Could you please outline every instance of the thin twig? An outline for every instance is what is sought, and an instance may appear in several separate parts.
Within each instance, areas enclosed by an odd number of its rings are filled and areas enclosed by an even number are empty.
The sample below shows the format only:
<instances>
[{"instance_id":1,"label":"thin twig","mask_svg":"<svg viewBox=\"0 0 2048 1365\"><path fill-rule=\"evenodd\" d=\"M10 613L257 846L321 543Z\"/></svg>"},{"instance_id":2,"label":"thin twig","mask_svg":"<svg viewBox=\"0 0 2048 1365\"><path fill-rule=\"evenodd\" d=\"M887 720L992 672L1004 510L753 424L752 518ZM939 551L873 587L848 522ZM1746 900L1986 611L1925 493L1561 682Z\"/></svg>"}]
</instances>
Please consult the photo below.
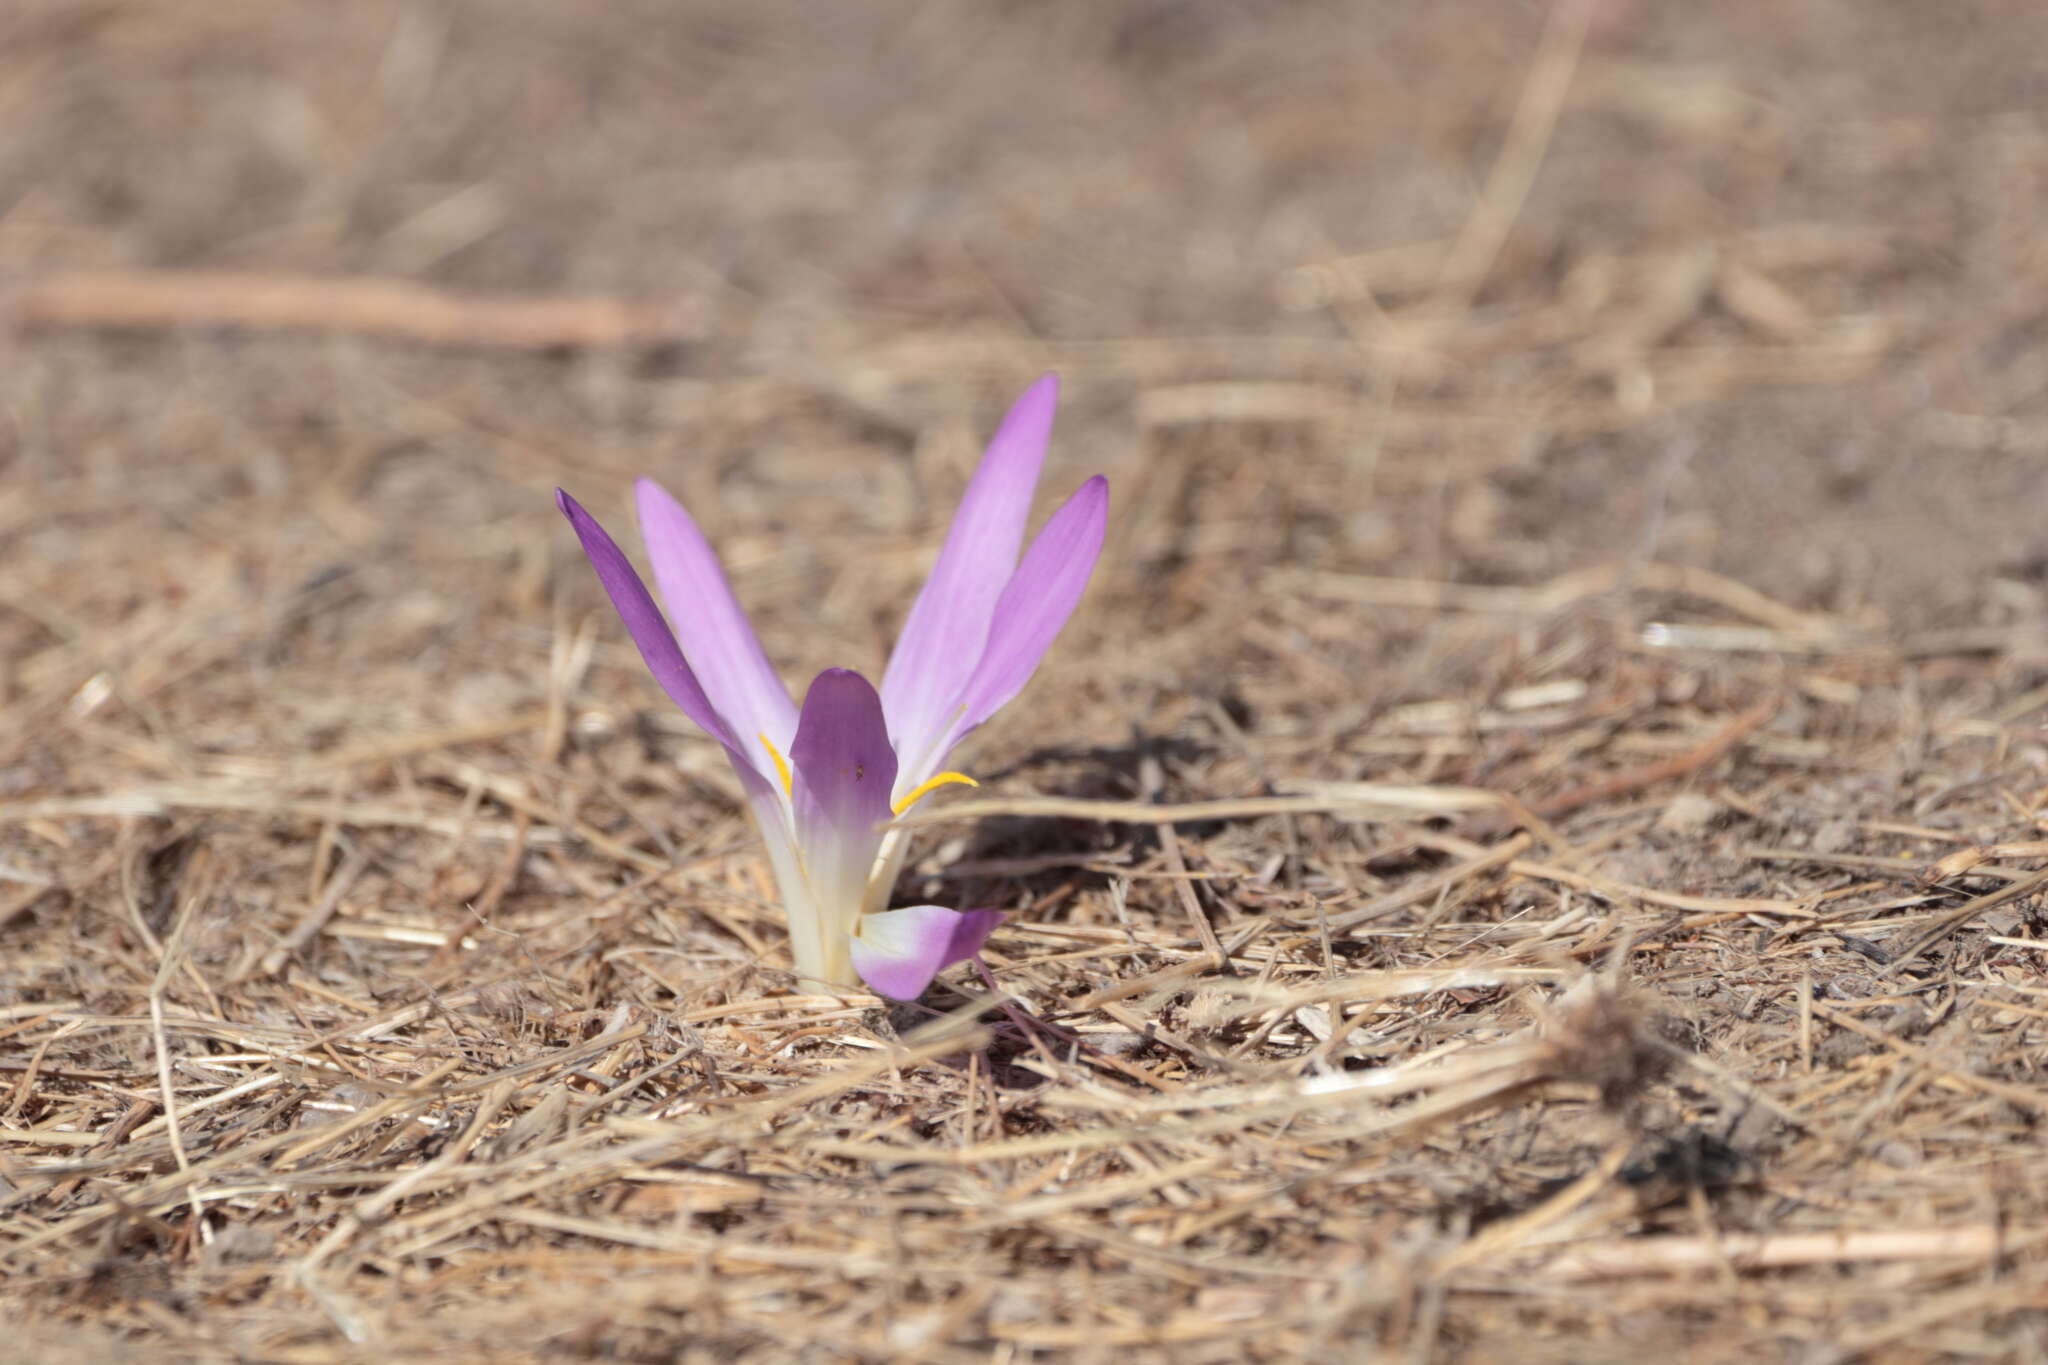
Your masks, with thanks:
<instances>
[{"instance_id":1,"label":"thin twig","mask_svg":"<svg viewBox=\"0 0 2048 1365\"><path fill-rule=\"evenodd\" d=\"M692 309L659 307L602 297L567 298L461 295L404 280L363 277L329 277L226 271L121 269L69 272L20 285L0 301L0 318L18 328L97 328L131 330L189 327L358 333L441 346L522 350L665 345L695 337L702 331Z\"/></svg>"}]
</instances>

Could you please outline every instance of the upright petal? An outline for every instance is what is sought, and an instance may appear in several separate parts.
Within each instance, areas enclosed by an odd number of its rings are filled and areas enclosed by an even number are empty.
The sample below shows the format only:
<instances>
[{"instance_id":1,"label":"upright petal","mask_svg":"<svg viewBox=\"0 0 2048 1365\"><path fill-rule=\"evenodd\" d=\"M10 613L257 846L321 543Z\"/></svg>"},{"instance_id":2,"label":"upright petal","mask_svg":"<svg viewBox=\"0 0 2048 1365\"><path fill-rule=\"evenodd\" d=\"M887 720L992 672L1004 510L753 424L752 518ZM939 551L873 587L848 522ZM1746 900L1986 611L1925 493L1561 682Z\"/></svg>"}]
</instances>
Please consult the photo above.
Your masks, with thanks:
<instances>
[{"instance_id":1,"label":"upright petal","mask_svg":"<svg viewBox=\"0 0 2048 1365\"><path fill-rule=\"evenodd\" d=\"M852 944L852 963L862 980L882 996L910 1001L921 995L941 969L974 956L1004 917L1001 911L983 910L960 912L934 905L920 905L863 916Z\"/></svg>"},{"instance_id":2,"label":"upright petal","mask_svg":"<svg viewBox=\"0 0 2048 1365\"><path fill-rule=\"evenodd\" d=\"M666 621L626 556L596 520L565 491L557 489L557 504L575 531L590 562L651 673L676 705L711 736L733 749L734 736L691 669Z\"/></svg>"},{"instance_id":3,"label":"upright petal","mask_svg":"<svg viewBox=\"0 0 2048 1365\"><path fill-rule=\"evenodd\" d=\"M859 910L882 837L881 824L889 819L896 766L878 695L864 677L850 669L830 669L818 675L807 692L790 752L797 844L826 933L848 934Z\"/></svg>"},{"instance_id":4,"label":"upright petal","mask_svg":"<svg viewBox=\"0 0 2048 1365\"><path fill-rule=\"evenodd\" d=\"M986 643L996 603L1015 568L1057 404L1058 378L1050 373L1033 384L1011 408L988 447L962 499L931 574L910 610L884 676L881 693L895 743L908 754L941 728Z\"/></svg>"},{"instance_id":5,"label":"upright petal","mask_svg":"<svg viewBox=\"0 0 2048 1365\"><path fill-rule=\"evenodd\" d=\"M789 755L802 799L797 802L800 839L807 820L871 829L890 818L891 795L897 761L889 743L880 700L873 686L857 671L835 667L817 675L806 695Z\"/></svg>"},{"instance_id":6,"label":"upright petal","mask_svg":"<svg viewBox=\"0 0 2048 1365\"><path fill-rule=\"evenodd\" d=\"M680 709L723 746L739 778L781 885L792 886L790 874L796 865L792 855L793 835L780 790L741 750L726 721L710 703L648 591L622 551L588 512L564 491L558 490L557 503L579 537L587 556L653 676Z\"/></svg>"},{"instance_id":7,"label":"upright petal","mask_svg":"<svg viewBox=\"0 0 2048 1365\"><path fill-rule=\"evenodd\" d=\"M933 752L919 759L935 768L949 748L1015 696L1026 683L1079 602L1099 557L1106 527L1108 480L1098 475L1083 485L1052 517L1031 546L996 605L985 650L955 703L954 717Z\"/></svg>"},{"instance_id":8,"label":"upright petal","mask_svg":"<svg viewBox=\"0 0 2048 1365\"><path fill-rule=\"evenodd\" d=\"M786 751L796 728L796 711L728 583L714 551L681 504L651 479L636 482L636 498L641 526L659 591L677 630L681 647L704 691L729 724L758 771L770 776L768 755L757 737L765 734L778 750Z\"/></svg>"}]
</instances>

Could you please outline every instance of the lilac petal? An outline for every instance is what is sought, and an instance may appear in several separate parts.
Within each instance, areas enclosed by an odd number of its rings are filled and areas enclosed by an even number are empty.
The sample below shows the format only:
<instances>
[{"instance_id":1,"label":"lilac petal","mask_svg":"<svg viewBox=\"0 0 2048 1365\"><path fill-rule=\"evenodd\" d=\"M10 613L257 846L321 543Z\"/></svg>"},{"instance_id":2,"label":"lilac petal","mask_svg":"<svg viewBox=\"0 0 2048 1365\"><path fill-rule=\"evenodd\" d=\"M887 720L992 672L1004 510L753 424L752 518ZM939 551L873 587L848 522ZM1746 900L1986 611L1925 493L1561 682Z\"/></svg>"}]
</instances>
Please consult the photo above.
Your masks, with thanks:
<instances>
[{"instance_id":1,"label":"lilac petal","mask_svg":"<svg viewBox=\"0 0 2048 1365\"><path fill-rule=\"evenodd\" d=\"M850 669L828 669L814 680L806 695L789 756L794 773L793 798L797 842L820 914L826 921L838 917L841 933L852 929L883 834L879 826L888 819L897 766L878 695L868 680Z\"/></svg>"},{"instance_id":2,"label":"lilac petal","mask_svg":"<svg viewBox=\"0 0 2048 1365\"><path fill-rule=\"evenodd\" d=\"M635 483L640 524L660 594L678 630L680 644L706 694L731 727L744 752L754 759L757 770L769 775L770 761L758 738L764 733L779 750L786 751L796 726L796 710L731 589L714 551L683 507L657 483L644 478Z\"/></svg>"},{"instance_id":3,"label":"lilac petal","mask_svg":"<svg viewBox=\"0 0 2048 1365\"><path fill-rule=\"evenodd\" d=\"M946 967L974 956L1005 915L995 910L956 911L935 905L921 905L863 916L851 948L853 966L864 982L881 995L898 1000L912 1000L923 994L937 973Z\"/></svg>"},{"instance_id":4,"label":"lilac petal","mask_svg":"<svg viewBox=\"0 0 2048 1365\"><path fill-rule=\"evenodd\" d=\"M1020 692L1080 601L1101 551L1106 525L1109 485L1098 475L1083 485L1053 516L1034 541L996 605L985 651L956 701L955 717L930 761L935 766L946 750Z\"/></svg>"},{"instance_id":5,"label":"lilac petal","mask_svg":"<svg viewBox=\"0 0 2048 1365\"><path fill-rule=\"evenodd\" d=\"M780 880L792 866L792 835L780 790L739 749L727 723L706 697L654 601L623 552L588 512L564 491L558 489L557 502L579 537L587 556L653 676L679 708L724 747L740 781Z\"/></svg>"},{"instance_id":6,"label":"lilac petal","mask_svg":"<svg viewBox=\"0 0 2048 1365\"><path fill-rule=\"evenodd\" d=\"M1032 385L1011 408L991 442L963 496L931 574L909 612L883 678L881 693L896 744L907 753L919 748L948 723L950 711L984 649L997 601L1015 569L1058 400L1058 377L1048 374Z\"/></svg>"},{"instance_id":7,"label":"lilac petal","mask_svg":"<svg viewBox=\"0 0 2048 1365\"><path fill-rule=\"evenodd\" d=\"M705 731L732 750L734 737L685 659L670 628L628 559L597 521L565 491L557 489L557 505L573 527L590 562L653 676L678 707Z\"/></svg>"}]
</instances>

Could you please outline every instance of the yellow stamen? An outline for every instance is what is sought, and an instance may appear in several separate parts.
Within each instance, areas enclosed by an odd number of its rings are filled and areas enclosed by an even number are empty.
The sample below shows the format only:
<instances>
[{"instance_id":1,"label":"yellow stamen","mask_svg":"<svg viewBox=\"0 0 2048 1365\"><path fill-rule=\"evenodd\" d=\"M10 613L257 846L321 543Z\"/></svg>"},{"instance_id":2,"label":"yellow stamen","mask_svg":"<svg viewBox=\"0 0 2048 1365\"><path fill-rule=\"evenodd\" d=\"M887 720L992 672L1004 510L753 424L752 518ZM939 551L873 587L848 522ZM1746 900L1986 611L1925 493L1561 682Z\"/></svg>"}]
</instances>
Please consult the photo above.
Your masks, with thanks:
<instances>
[{"instance_id":1,"label":"yellow stamen","mask_svg":"<svg viewBox=\"0 0 2048 1365\"><path fill-rule=\"evenodd\" d=\"M786 795L793 796L793 779L790 767L782 754L763 731L757 736L767 750L774 764Z\"/></svg>"},{"instance_id":2,"label":"yellow stamen","mask_svg":"<svg viewBox=\"0 0 2048 1365\"><path fill-rule=\"evenodd\" d=\"M948 771L940 773L921 784L894 802L891 808L894 814L901 815L927 794L943 786L959 784L975 787L979 785L974 779L962 773Z\"/></svg>"}]
</instances>

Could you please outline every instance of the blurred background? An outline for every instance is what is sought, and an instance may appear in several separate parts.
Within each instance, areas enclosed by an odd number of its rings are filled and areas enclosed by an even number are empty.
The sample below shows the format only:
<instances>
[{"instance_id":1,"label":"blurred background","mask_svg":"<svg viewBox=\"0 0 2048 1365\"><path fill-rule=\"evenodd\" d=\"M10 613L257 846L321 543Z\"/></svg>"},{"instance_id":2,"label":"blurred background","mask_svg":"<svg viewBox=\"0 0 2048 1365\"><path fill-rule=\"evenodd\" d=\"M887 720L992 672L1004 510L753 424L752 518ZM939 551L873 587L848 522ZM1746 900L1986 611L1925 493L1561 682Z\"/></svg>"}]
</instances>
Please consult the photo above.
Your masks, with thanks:
<instances>
[{"instance_id":1,"label":"blurred background","mask_svg":"<svg viewBox=\"0 0 2048 1365\"><path fill-rule=\"evenodd\" d=\"M1798 668L1769 753L1860 813L1918 820L1900 776L1835 778L1831 754L1926 733L1922 708L2027 717L2048 659L2048 7L2035 0L861 0L348 0L8 0L0 16L0 1001L97 1000L132 1015L156 967L128 935L142 888L204 843L229 869L233 912L189 945L209 981L245 980L321 899L413 934L300 941L329 989L376 998L557 949L577 963L656 924L653 894L593 928L586 908L626 877L705 857L758 873L719 760L647 681L550 499L567 486L634 548L629 481L656 475L703 521L785 676L881 663L993 422L1039 372L1066 379L1041 509L1097 471L1113 481L1112 537L1089 600L1034 684L965 758L1000 789L1101 796L1232 797L1284 778L1491 783L1530 794L1700 744ZM593 999L668 1008L780 949L757 895L758 940L688 922L683 962L579 968ZM1646 882L1776 895L1751 868L1688 862L1707 811L1665 860L1619 865ZM1345 896L1437 865L1355 847L1287 894ZM1216 762L1143 766L1136 736L1196 736ZM1184 926L1171 891L1149 882L1114 914ZM1114 923L1099 881L1042 914ZM519 933L450 949L477 904ZM344 845L370 828L362 881L329 880ZM1773 838L1817 816L1804 793L1768 815ZM1065 856L997 837L982 853ZM1618 715L1646 732L1609 749Z\"/></svg>"},{"instance_id":2,"label":"blurred background","mask_svg":"<svg viewBox=\"0 0 2048 1365\"><path fill-rule=\"evenodd\" d=\"M653 470L726 513L733 536L773 535L801 494L843 493L835 536L929 531L914 485L941 506L1001 400L1042 367L1069 375L1060 475L1121 474L1124 572L1160 588L1162 563L1199 546L1420 577L1531 581L1622 552L1713 565L1804 603L1931 621L2020 600L2037 585L2043 359L2039 346L2047 16L2024 0L1963 3L1398 3L599 3L138 4L21 0L0 17L0 273L16 317L1 379L10 583L40 597L39 565L148 594L195 567L189 537L222 520L266 526L290 552L389 564L389 540L476 566L551 551L546 509L503 485L572 481L601 501L627 470ZM464 295L618 301L625 342L579 347L583 317L420 319L433 301L253 297L272 276L422 283ZM168 271L169 298L66 272ZM156 574L116 572L147 543Z\"/></svg>"},{"instance_id":3,"label":"blurred background","mask_svg":"<svg viewBox=\"0 0 2048 1365\"><path fill-rule=\"evenodd\" d=\"M1704 567L1861 632L1991 629L2004 650L2043 607L2048 354L2042 347L2048 14L2033 3L1505 3L604 3L145 4L20 0L0 26L0 685L17 717L69 716L65 740L33 721L0 762L0 796L78 787L81 735L97 761L160 778L234 755L310 753L406 731L494 724L538 702L554 627L597 604L548 493L565 484L630 538L623 489L641 471L669 482L707 524L791 677L837 661L876 667L985 434L1012 394L1047 367L1068 380L1049 483L1112 475L1115 536L1067 676L1105 709L1084 739L1105 742L1220 680L1288 728L1500 680L1499 632L1442 613L1437 583L1543 585L1576 602L1641 563Z\"/></svg>"}]
</instances>

